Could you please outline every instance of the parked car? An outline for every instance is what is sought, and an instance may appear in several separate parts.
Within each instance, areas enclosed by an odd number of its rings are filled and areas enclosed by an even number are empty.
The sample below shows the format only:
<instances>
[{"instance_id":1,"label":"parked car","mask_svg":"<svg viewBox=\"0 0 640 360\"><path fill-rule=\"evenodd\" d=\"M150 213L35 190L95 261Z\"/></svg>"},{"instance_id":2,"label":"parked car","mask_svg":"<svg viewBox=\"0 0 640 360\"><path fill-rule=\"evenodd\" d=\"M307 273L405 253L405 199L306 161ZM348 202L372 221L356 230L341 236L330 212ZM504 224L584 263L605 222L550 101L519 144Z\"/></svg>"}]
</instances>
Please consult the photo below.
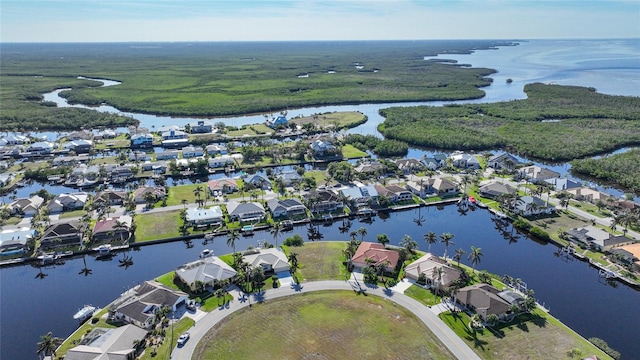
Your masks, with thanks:
<instances>
[{"instance_id":1,"label":"parked car","mask_svg":"<svg viewBox=\"0 0 640 360\"><path fill-rule=\"evenodd\" d=\"M181 334L179 338L178 339L177 344L179 347L184 346L185 342L186 343L190 336L190 335L188 332L186 333Z\"/></svg>"}]
</instances>

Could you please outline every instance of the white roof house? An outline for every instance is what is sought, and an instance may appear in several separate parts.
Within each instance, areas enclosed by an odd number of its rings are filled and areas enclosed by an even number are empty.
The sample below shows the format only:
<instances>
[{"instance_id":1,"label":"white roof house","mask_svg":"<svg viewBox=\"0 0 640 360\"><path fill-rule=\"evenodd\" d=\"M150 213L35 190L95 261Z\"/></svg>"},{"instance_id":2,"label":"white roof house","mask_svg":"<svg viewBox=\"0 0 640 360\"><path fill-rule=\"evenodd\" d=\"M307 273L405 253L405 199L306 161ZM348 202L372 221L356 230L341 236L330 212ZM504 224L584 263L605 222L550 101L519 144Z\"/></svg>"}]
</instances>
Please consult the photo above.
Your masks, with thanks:
<instances>
[{"instance_id":1,"label":"white roof house","mask_svg":"<svg viewBox=\"0 0 640 360\"><path fill-rule=\"evenodd\" d=\"M188 263L181 266L176 269L176 274L180 280L189 286L191 290L195 290L195 285L196 281L201 281L207 286L214 287L217 282L223 281L234 277L237 273L233 268L217 257L214 256Z\"/></svg>"},{"instance_id":2,"label":"white roof house","mask_svg":"<svg viewBox=\"0 0 640 360\"><path fill-rule=\"evenodd\" d=\"M65 355L65 359L70 360L88 360L119 359L125 360L135 358L136 354L134 342L143 340L149 332L134 325L130 324L116 328L96 328L86 335L78 346L70 349Z\"/></svg>"},{"instance_id":3,"label":"white roof house","mask_svg":"<svg viewBox=\"0 0 640 360\"><path fill-rule=\"evenodd\" d=\"M186 210L186 219L190 224L195 225L220 224L223 221L224 217L222 210L219 206L213 206L207 209L201 208L190 208Z\"/></svg>"},{"instance_id":4,"label":"white roof house","mask_svg":"<svg viewBox=\"0 0 640 360\"><path fill-rule=\"evenodd\" d=\"M275 248L269 248L265 249L256 249L246 252L243 259L253 267L261 266L265 272L270 272L272 271L276 273L280 272L289 271L289 264L286 255L281 251Z\"/></svg>"}]
</instances>

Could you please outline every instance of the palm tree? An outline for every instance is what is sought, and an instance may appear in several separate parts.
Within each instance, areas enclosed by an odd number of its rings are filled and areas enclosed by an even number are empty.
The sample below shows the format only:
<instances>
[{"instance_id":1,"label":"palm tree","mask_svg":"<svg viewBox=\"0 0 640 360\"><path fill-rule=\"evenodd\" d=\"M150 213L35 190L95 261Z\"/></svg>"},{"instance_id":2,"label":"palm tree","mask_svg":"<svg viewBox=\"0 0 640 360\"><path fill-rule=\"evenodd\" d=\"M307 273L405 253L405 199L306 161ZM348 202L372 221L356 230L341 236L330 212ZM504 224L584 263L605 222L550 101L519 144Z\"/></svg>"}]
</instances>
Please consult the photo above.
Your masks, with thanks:
<instances>
[{"instance_id":1,"label":"palm tree","mask_svg":"<svg viewBox=\"0 0 640 360\"><path fill-rule=\"evenodd\" d=\"M355 240L357 238L358 232L359 231L354 230L350 232L349 235L352 240Z\"/></svg>"},{"instance_id":2,"label":"palm tree","mask_svg":"<svg viewBox=\"0 0 640 360\"><path fill-rule=\"evenodd\" d=\"M424 239L425 241L428 245L428 251L430 254L430 249L431 245L436 243L437 241L437 235L432 231L430 231L424 235Z\"/></svg>"},{"instance_id":3,"label":"palm tree","mask_svg":"<svg viewBox=\"0 0 640 360\"><path fill-rule=\"evenodd\" d=\"M296 271L298 266L298 262L297 253L293 252L290 252L288 259L291 265L290 270L290 271L293 275Z\"/></svg>"},{"instance_id":4,"label":"palm tree","mask_svg":"<svg viewBox=\"0 0 640 360\"><path fill-rule=\"evenodd\" d=\"M413 254L414 251L417 247L417 242L413 240L411 236L407 234L405 234L401 240L400 245L406 249L409 253Z\"/></svg>"},{"instance_id":5,"label":"palm tree","mask_svg":"<svg viewBox=\"0 0 640 360\"><path fill-rule=\"evenodd\" d=\"M445 248L444 257L446 259L447 252L449 244L450 245L454 245L452 239L454 236L453 234L446 232L440 235L441 241L441 242L445 244Z\"/></svg>"},{"instance_id":6,"label":"palm tree","mask_svg":"<svg viewBox=\"0 0 640 360\"><path fill-rule=\"evenodd\" d=\"M275 243L275 247L278 248L278 236L280 235L281 227L282 229L281 223L277 222L278 223L274 223L273 227L270 230L270 232L274 239Z\"/></svg>"},{"instance_id":7,"label":"palm tree","mask_svg":"<svg viewBox=\"0 0 640 360\"><path fill-rule=\"evenodd\" d=\"M377 242L385 246L391 241L387 235L388 234L378 234L376 238Z\"/></svg>"},{"instance_id":8,"label":"palm tree","mask_svg":"<svg viewBox=\"0 0 640 360\"><path fill-rule=\"evenodd\" d=\"M182 199L181 202L183 204L185 211L186 209L186 207L188 203L188 200L186 199Z\"/></svg>"},{"instance_id":9,"label":"palm tree","mask_svg":"<svg viewBox=\"0 0 640 360\"><path fill-rule=\"evenodd\" d=\"M454 260L457 261L458 265L459 268L460 264L460 260L462 256L466 253L462 248L458 248L460 249L456 249L455 254L453 257Z\"/></svg>"},{"instance_id":10,"label":"palm tree","mask_svg":"<svg viewBox=\"0 0 640 360\"><path fill-rule=\"evenodd\" d=\"M433 268L433 272L432 274L434 282L436 279L437 281L437 285L435 286L436 294L437 296L439 291L439 290L442 279L442 276L444 271L442 266L438 266Z\"/></svg>"},{"instance_id":11,"label":"palm tree","mask_svg":"<svg viewBox=\"0 0 640 360\"><path fill-rule=\"evenodd\" d=\"M364 238L367 234L367 229L364 227L360 227L357 232L361 237L361 241L364 241Z\"/></svg>"},{"instance_id":12,"label":"palm tree","mask_svg":"<svg viewBox=\"0 0 640 360\"><path fill-rule=\"evenodd\" d=\"M127 231L128 231L129 227L127 224L118 220L116 220L114 225L113 226L114 231L118 232L119 229L120 237L121 243L124 243L123 234L126 231ZM125 230L124 232L121 230Z\"/></svg>"},{"instance_id":13,"label":"palm tree","mask_svg":"<svg viewBox=\"0 0 640 360\"><path fill-rule=\"evenodd\" d=\"M195 189L193 191L194 195L196 196L197 200L201 200L201 196L203 192L203 187L201 185L197 185Z\"/></svg>"},{"instance_id":14,"label":"palm tree","mask_svg":"<svg viewBox=\"0 0 640 360\"><path fill-rule=\"evenodd\" d=\"M233 248L233 253L237 252L235 250L235 243L239 238L239 234L237 230L233 230L227 234L227 245Z\"/></svg>"},{"instance_id":15,"label":"palm tree","mask_svg":"<svg viewBox=\"0 0 640 360\"><path fill-rule=\"evenodd\" d=\"M477 263L479 263L483 254L481 251L481 248L477 248L474 246L471 247L471 251L469 254L468 259L471 260L473 266L472 267L472 271L475 272L475 267Z\"/></svg>"},{"instance_id":16,"label":"palm tree","mask_svg":"<svg viewBox=\"0 0 640 360\"><path fill-rule=\"evenodd\" d=\"M37 343L38 347L37 354L43 353L46 356L51 355L53 359L57 357L55 351L58 346L62 344L63 339L53 336L51 331L45 335L41 336L41 341Z\"/></svg>"}]
</instances>

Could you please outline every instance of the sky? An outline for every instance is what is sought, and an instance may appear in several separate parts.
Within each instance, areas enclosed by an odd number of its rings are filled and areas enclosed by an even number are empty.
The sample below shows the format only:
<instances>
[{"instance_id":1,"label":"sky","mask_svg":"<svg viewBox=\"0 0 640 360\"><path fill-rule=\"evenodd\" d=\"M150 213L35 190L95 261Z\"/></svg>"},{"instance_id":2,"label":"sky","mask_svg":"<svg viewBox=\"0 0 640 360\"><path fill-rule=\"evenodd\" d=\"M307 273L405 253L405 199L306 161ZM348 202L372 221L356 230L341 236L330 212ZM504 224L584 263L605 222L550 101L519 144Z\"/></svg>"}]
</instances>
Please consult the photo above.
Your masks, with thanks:
<instances>
[{"instance_id":1,"label":"sky","mask_svg":"<svg viewBox=\"0 0 640 360\"><path fill-rule=\"evenodd\" d=\"M158 41L276 41L299 40L406 40L457 39L640 38L640 0L606 0L602 1L564 0L335 0L326 1L304 0L10 0L0 0L0 42L135 42Z\"/></svg>"}]
</instances>

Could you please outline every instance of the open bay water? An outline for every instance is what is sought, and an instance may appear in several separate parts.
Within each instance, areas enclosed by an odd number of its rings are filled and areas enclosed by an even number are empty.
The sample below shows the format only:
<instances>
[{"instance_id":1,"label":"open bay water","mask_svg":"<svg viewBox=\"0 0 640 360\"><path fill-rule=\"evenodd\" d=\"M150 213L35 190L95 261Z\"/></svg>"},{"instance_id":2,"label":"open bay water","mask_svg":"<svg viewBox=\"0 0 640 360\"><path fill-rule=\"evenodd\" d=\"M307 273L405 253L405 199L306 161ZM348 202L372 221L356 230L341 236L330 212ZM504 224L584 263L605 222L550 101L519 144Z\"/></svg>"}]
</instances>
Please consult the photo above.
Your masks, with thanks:
<instances>
[{"instance_id":1,"label":"open bay water","mask_svg":"<svg viewBox=\"0 0 640 360\"><path fill-rule=\"evenodd\" d=\"M522 279L534 290L539 301L551 308L551 313L586 338L593 336L602 338L622 353L624 359L634 359L640 352L640 346L637 341L637 320L640 316L640 293L621 284L610 284L599 278L597 270L575 260L566 261L554 255L558 250L553 246L540 244L526 238L510 244L495 227L487 211L480 210L461 216L453 205L439 210L433 207L419 210L426 222L419 228L412 220L418 216L418 210L392 213L386 221L378 218L371 224L353 222L352 231L364 226L369 234L364 239L374 241L377 233L387 233L396 245L405 234L412 236L424 251L428 249L421 236L430 230L439 234L446 231L455 234L449 254L461 247L468 252L471 245L481 247L485 255L477 268L501 275L508 274ZM78 326L71 316L86 303L104 307L125 290L139 283L167 272L186 262L196 259L203 248L211 248L218 254L230 253L225 238L217 238L214 243L204 246L196 239L189 250L182 242L146 247L130 252L135 264L127 269L117 266L120 255L110 262L97 261L88 255L85 259L93 274L86 276L78 273L84 267L83 258L68 260L65 265L40 269L47 275L44 279L35 278L40 270L29 266L0 269L0 359L34 359L38 338L49 331L60 337L67 337ZM497 69L492 86L484 88L487 97L463 102L483 102L504 101L525 98L522 88L526 83L537 82L590 86L605 94L640 96L640 39L620 40L539 40L523 42L518 46L479 51L468 55L446 55L439 58L454 59L461 63ZM383 120L378 113L379 108L394 106L430 105L437 106L452 102L424 102L418 103L370 104L289 109L289 116L308 115L330 111L360 111L369 117L369 122L351 131L367 134L376 134L376 126ZM158 128L165 125L184 125L197 119L124 113L139 119L142 126ZM262 115L212 119L238 126L264 121ZM252 238L241 238L236 245L237 250L256 245L258 240L274 241L269 233L259 232ZM349 235L338 232L340 222L328 227L320 227L325 240L347 240ZM444 246L437 244L432 246L432 252L439 255L444 252ZM103 106L96 110L120 113L119 109ZM307 239L305 227L294 230ZM507 78L514 80L510 85L505 82Z\"/></svg>"}]
</instances>

